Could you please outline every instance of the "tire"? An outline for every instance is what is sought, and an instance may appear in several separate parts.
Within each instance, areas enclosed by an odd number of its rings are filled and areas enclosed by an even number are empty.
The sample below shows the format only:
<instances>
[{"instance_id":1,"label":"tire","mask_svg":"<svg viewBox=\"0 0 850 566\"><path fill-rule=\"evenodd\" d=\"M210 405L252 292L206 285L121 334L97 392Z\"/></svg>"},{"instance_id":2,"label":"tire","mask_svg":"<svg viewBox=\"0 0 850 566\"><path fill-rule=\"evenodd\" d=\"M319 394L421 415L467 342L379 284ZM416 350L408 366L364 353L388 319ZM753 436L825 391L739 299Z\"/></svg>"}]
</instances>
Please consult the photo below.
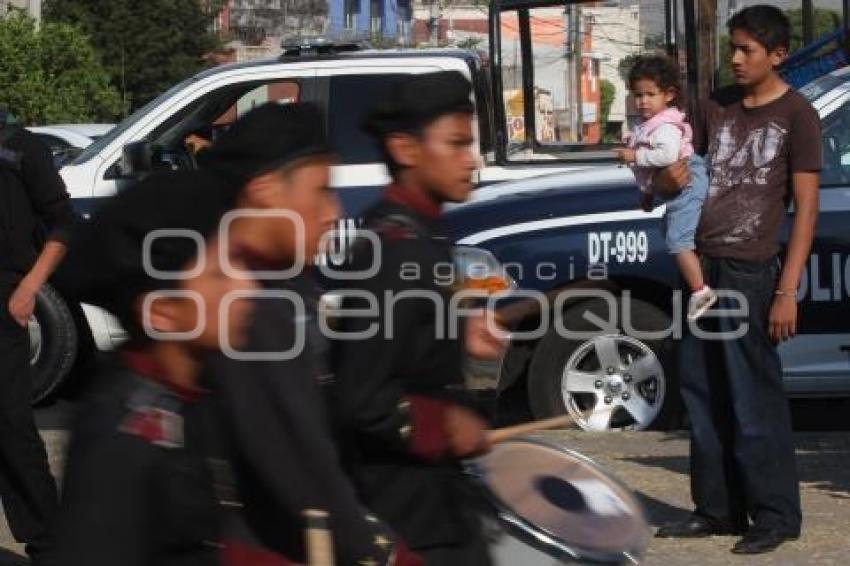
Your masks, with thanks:
<instances>
[{"instance_id":1,"label":"tire","mask_svg":"<svg viewBox=\"0 0 850 566\"><path fill-rule=\"evenodd\" d=\"M632 297L628 303L617 297L617 331L608 333L586 320L585 314L592 313L604 320L611 320L605 300L595 298L567 308L563 314L564 328L574 332L583 332L588 334L580 339L561 336L553 326L538 344L530 363L527 383L529 403L533 416L539 419L570 413L580 428L597 431L622 430L664 429L677 423L681 405L671 338L647 339L642 336L627 336L623 330L623 304L629 304L632 326L647 332L670 329L671 316L651 304ZM602 364L604 358L611 363Z\"/></svg>"},{"instance_id":2,"label":"tire","mask_svg":"<svg viewBox=\"0 0 850 566\"><path fill-rule=\"evenodd\" d=\"M33 405L43 403L67 377L74 365L77 353L78 341L78 332L72 314L62 297L50 285L44 285L37 295L34 314L29 323L30 338L31 390L31 401Z\"/></svg>"}]
</instances>

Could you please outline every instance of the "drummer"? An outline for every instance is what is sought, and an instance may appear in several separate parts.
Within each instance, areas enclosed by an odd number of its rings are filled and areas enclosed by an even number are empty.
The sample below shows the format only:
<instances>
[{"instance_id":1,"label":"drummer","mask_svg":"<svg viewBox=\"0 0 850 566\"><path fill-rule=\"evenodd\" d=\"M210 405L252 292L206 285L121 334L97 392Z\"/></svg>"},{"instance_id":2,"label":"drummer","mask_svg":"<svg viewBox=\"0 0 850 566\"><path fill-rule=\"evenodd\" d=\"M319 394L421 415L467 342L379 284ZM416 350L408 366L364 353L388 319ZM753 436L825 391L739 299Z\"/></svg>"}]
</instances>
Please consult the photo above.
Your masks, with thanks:
<instances>
[{"instance_id":1,"label":"drummer","mask_svg":"<svg viewBox=\"0 0 850 566\"><path fill-rule=\"evenodd\" d=\"M198 172L166 172L155 174L134 187L124 190L104 205L93 222L79 227L60 278L69 296L106 309L116 316L130 337L95 375L90 394L76 416L64 474L62 509L58 523L58 563L68 566L218 565L221 540L217 503L205 455L207 440L196 426L195 409L207 393L198 385L199 370L204 354L218 349L221 334L237 345L245 339L251 305L238 300L229 310L228 320L219 322L219 307L231 292L249 292L258 288L254 280L225 277L218 259L233 249L215 237L221 216L233 205L232 191L212 176ZM174 234L179 231L194 234L192 238ZM232 257L233 264L240 265L242 260Z\"/></svg>"},{"instance_id":2,"label":"drummer","mask_svg":"<svg viewBox=\"0 0 850 566\"><path fill-rule=\"evenodd\" d=\"M340 340L335 344L336 381L332 391L333 404L347 451L346 460L364 503L387 521L428 564L470 566L491 563L476 510L473 488L464 481L458 461L487 451L486 421L462 404L463 351L480 358L497 358L504 349L504 339L488 331L483 315L467 319L462 339L448 337L437 321L447 321L449 298L447 289L434 280L437 264L451 265L450 247L441 230L442 203L467 200L478 161L473 148L473 107L470 82L456 71L421 75L397 86L388 99L376 106L365 126L381 145L393 180L378 204L365 214L365 227L375 232L381 243L380 261L375 276L351 282L351 288L368 292L379 307L381 322L364 318L343 318L337 330L345 336L377 330L370 339ZM354 243L349 270L365 271L373 264L375 249L363 238ZM341 312L367 307L366 301L344 295ZM405 298L390 302L388 295L398 296L404 292ZM391 321L383 315L390 309Z\"/></svg>"},{"instance_id":3,"label":"drummer","mask_svg":"<svg viewBox=\"0 0 850 566\"><path fill-rule=\"evenodd\" d=\"M216 449L220 473L240 505L227 521L239 544L240 558L249 564L268 564L256 552L281 554L294 563L303 563L309 558L302 530L307 509L328 513L327 526L332 535L333 554L339 564L390 564L397 566L420 564L420 560L405 549L403 542L361 504L340 463L320 383L328 379L326 348L316 324L314 286L297 258L314 258L321 236L337 219L338 203L327 183L332 155L327 144L321 111L313 104L278 105L270 102L244 115L200 157L201 168L239 187L237 199L238 215L228 227L229 243L240 251L252 270L257 272L265 297L256 299L256 314L250 324L243 352L217 356L208 362L203 382L216 393L214 405L205 407L212 429L222 431L210 437L225 439ZM294 223L285 214L301 220Z\"/></svg>"}]
</instances>

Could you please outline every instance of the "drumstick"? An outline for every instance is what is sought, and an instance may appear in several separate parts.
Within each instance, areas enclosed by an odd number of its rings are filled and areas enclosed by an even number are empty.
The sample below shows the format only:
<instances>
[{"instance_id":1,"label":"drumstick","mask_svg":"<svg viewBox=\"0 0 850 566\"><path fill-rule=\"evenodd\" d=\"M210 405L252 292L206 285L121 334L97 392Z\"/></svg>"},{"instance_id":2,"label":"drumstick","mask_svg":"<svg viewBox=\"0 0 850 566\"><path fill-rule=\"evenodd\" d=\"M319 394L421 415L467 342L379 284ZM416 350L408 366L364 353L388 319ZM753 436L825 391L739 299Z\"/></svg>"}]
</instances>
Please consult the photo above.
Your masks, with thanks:
<instances>
[{"instance_id":1,"label":"drumstick","mask_svg":"<svg viewBox=\"0 0 850 566\"><path fill-rule=\"evenodd\" d=\"M494 444L515 438L522 435L530 433L549 429L565 427L574 423L576 417L566 414L560 416L534 421L524 423L492 430L487 433L488 443Z\"/></svg>"},{"instance_id":2,"label":"drumstick","mask_svg":"<svg viewBox=\"0 0 850 566\"><path fill-rule=\"evenodd\" d=\"M334 566L334 561L333 544L330 531L328 525L328 514L325 510L307 509L303 511L307 527L306 532L307 565L312 566Z\"/></svg>"}]
</instances>

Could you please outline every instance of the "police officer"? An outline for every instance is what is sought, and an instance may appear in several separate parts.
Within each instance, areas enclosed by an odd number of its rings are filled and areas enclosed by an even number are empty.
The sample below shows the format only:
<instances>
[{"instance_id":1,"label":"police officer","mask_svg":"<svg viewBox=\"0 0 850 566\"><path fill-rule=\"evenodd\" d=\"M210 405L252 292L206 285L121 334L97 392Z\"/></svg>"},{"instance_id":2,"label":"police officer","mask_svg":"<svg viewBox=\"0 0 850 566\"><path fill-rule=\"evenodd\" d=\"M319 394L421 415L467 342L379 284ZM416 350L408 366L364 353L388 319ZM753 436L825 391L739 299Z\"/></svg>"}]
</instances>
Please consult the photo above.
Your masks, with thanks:
<instances>
[{"instance_id":1,"label":"police officer","mask_svg":"<svg viewBox=\"0 0 850 566\"><path fill-rule=\"evenodd\" d=\"M449 318L449 290L434 279L443 266L452 266L449 244L441 229L442 203L464 201L472 188L472 177L478 163L473 147L473 108L470 83L457 71L420 75L400 84L368 119L367 128L382 145L393 181L380 202L365 215L365 226L379 236L380 247L361 238L354 245L349 270L364 273L377 263L377 274L353 281L343 289L356 289L359 295L344 292L339 332L345 337L335 344L334 409L348 450L347 461L364 502L389 523L429 565L489 564L489 556L474 502L475 494L463 477L457 459L486 451L485 420L464 406L462 361L465 351L483 359L497 357L504 347L501 337L488 331L482 316L466 320L464 340L453 338L444 324ZM371 310L378 313L376 318L361 315ZM345 315L359 309L357 318Z\"/></svg>"},{"instance_id":2,"label":"police officer","mask_svg":"<svg viewBox=\"0 0 850 566\"><path fill-rule=\"evenodd\" d=\"M247 324L250 304L243 301L230 306L227 326L219 327L219 310L226 293L256 289L254 281L227 277L222 271L219 250L227 246L215 238L220 217L233 202L234 191L208 173L170 172L155 175L120 193L101 208L92 223L81 227L74 237L74 247L58 276L71 297L105 308L115 315L130 338L94 379L89 397L78 412L67 457L58 532L59 562L64 566L172 566L220 564L222 539L214 472L208 459L206 431L193 415L205 392L197 385L203 353L218 348L220 332L233 344L239 344ZM157 230L187 230L200 237L199 243L189 237L168 237Z\"/></svg>"},{"instance_id":3,"label":"police officer","mask_svg":"<svg viewBox=\"0 0 850 566\"><path fill-rule=\"evenodd\" d=\"M419 559L409 553L395 535L361 504L340 463L320 383L329 378L325 351L316 321L316 293L304 264L315 256L321 235L331 227L338 215L337 199L328 185L331 156L325 137L322 115L314 105L301 104L285 106L270 104L251 111L201 155L201 167L241 187L237 204L245 213L230 224L229 239L262 278L262 288L268 297L257 299L256 315L250 329L247 345L242 351L223 355L209 364L209 385L217 392L216 422L220 423L227 443L223 448L224 460L231 461L242 510L230 523L246 544L274 551L299 564L306 560L304 512L311 510L326 512L337 564L417 564Z\"/></svg>"},{"instance_id":4,"label":"police officer","mask_svg":"<svg viewBox=\"0 0 850 566\"><path fill-rule=\"evenodd\" d=\"M45 447L36 429L30 404L30 347L27 323L33 313L36 296L61 260L66 250L66 238L74 219L67 192L54 167L49 149L32 134L17 126L11 114L0 110L0 495L11 530L16 540L26 544L26 551L36 564L49 562L53 544L51 525L56 509L56 488L48 467ZM39 250L37 234L42 224L47 226L46 244Z\"/></svg>"}]
</instances>

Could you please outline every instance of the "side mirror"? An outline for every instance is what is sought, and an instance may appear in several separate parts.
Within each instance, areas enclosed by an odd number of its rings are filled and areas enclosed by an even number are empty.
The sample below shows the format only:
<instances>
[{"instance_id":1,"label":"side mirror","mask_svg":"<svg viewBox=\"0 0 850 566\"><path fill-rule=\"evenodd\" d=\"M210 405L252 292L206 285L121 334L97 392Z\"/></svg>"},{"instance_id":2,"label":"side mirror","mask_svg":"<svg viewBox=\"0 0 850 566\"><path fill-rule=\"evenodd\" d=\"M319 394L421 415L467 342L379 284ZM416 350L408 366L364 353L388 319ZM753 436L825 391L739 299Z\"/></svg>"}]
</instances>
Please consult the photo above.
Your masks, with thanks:
<instances>
[{"instance_id":1,"label":"side mirror","mask_svg":"<svg viewBox=\"0 0 850 566\"><path fill-rule=\"evenodd\" d=\"M153 149L149 141L136 141L126 144L123 148L122 157L118 164L118 169L117 173L119 178L140 178L152 172L153 168Z\"/></svg>"}]
</instances>

